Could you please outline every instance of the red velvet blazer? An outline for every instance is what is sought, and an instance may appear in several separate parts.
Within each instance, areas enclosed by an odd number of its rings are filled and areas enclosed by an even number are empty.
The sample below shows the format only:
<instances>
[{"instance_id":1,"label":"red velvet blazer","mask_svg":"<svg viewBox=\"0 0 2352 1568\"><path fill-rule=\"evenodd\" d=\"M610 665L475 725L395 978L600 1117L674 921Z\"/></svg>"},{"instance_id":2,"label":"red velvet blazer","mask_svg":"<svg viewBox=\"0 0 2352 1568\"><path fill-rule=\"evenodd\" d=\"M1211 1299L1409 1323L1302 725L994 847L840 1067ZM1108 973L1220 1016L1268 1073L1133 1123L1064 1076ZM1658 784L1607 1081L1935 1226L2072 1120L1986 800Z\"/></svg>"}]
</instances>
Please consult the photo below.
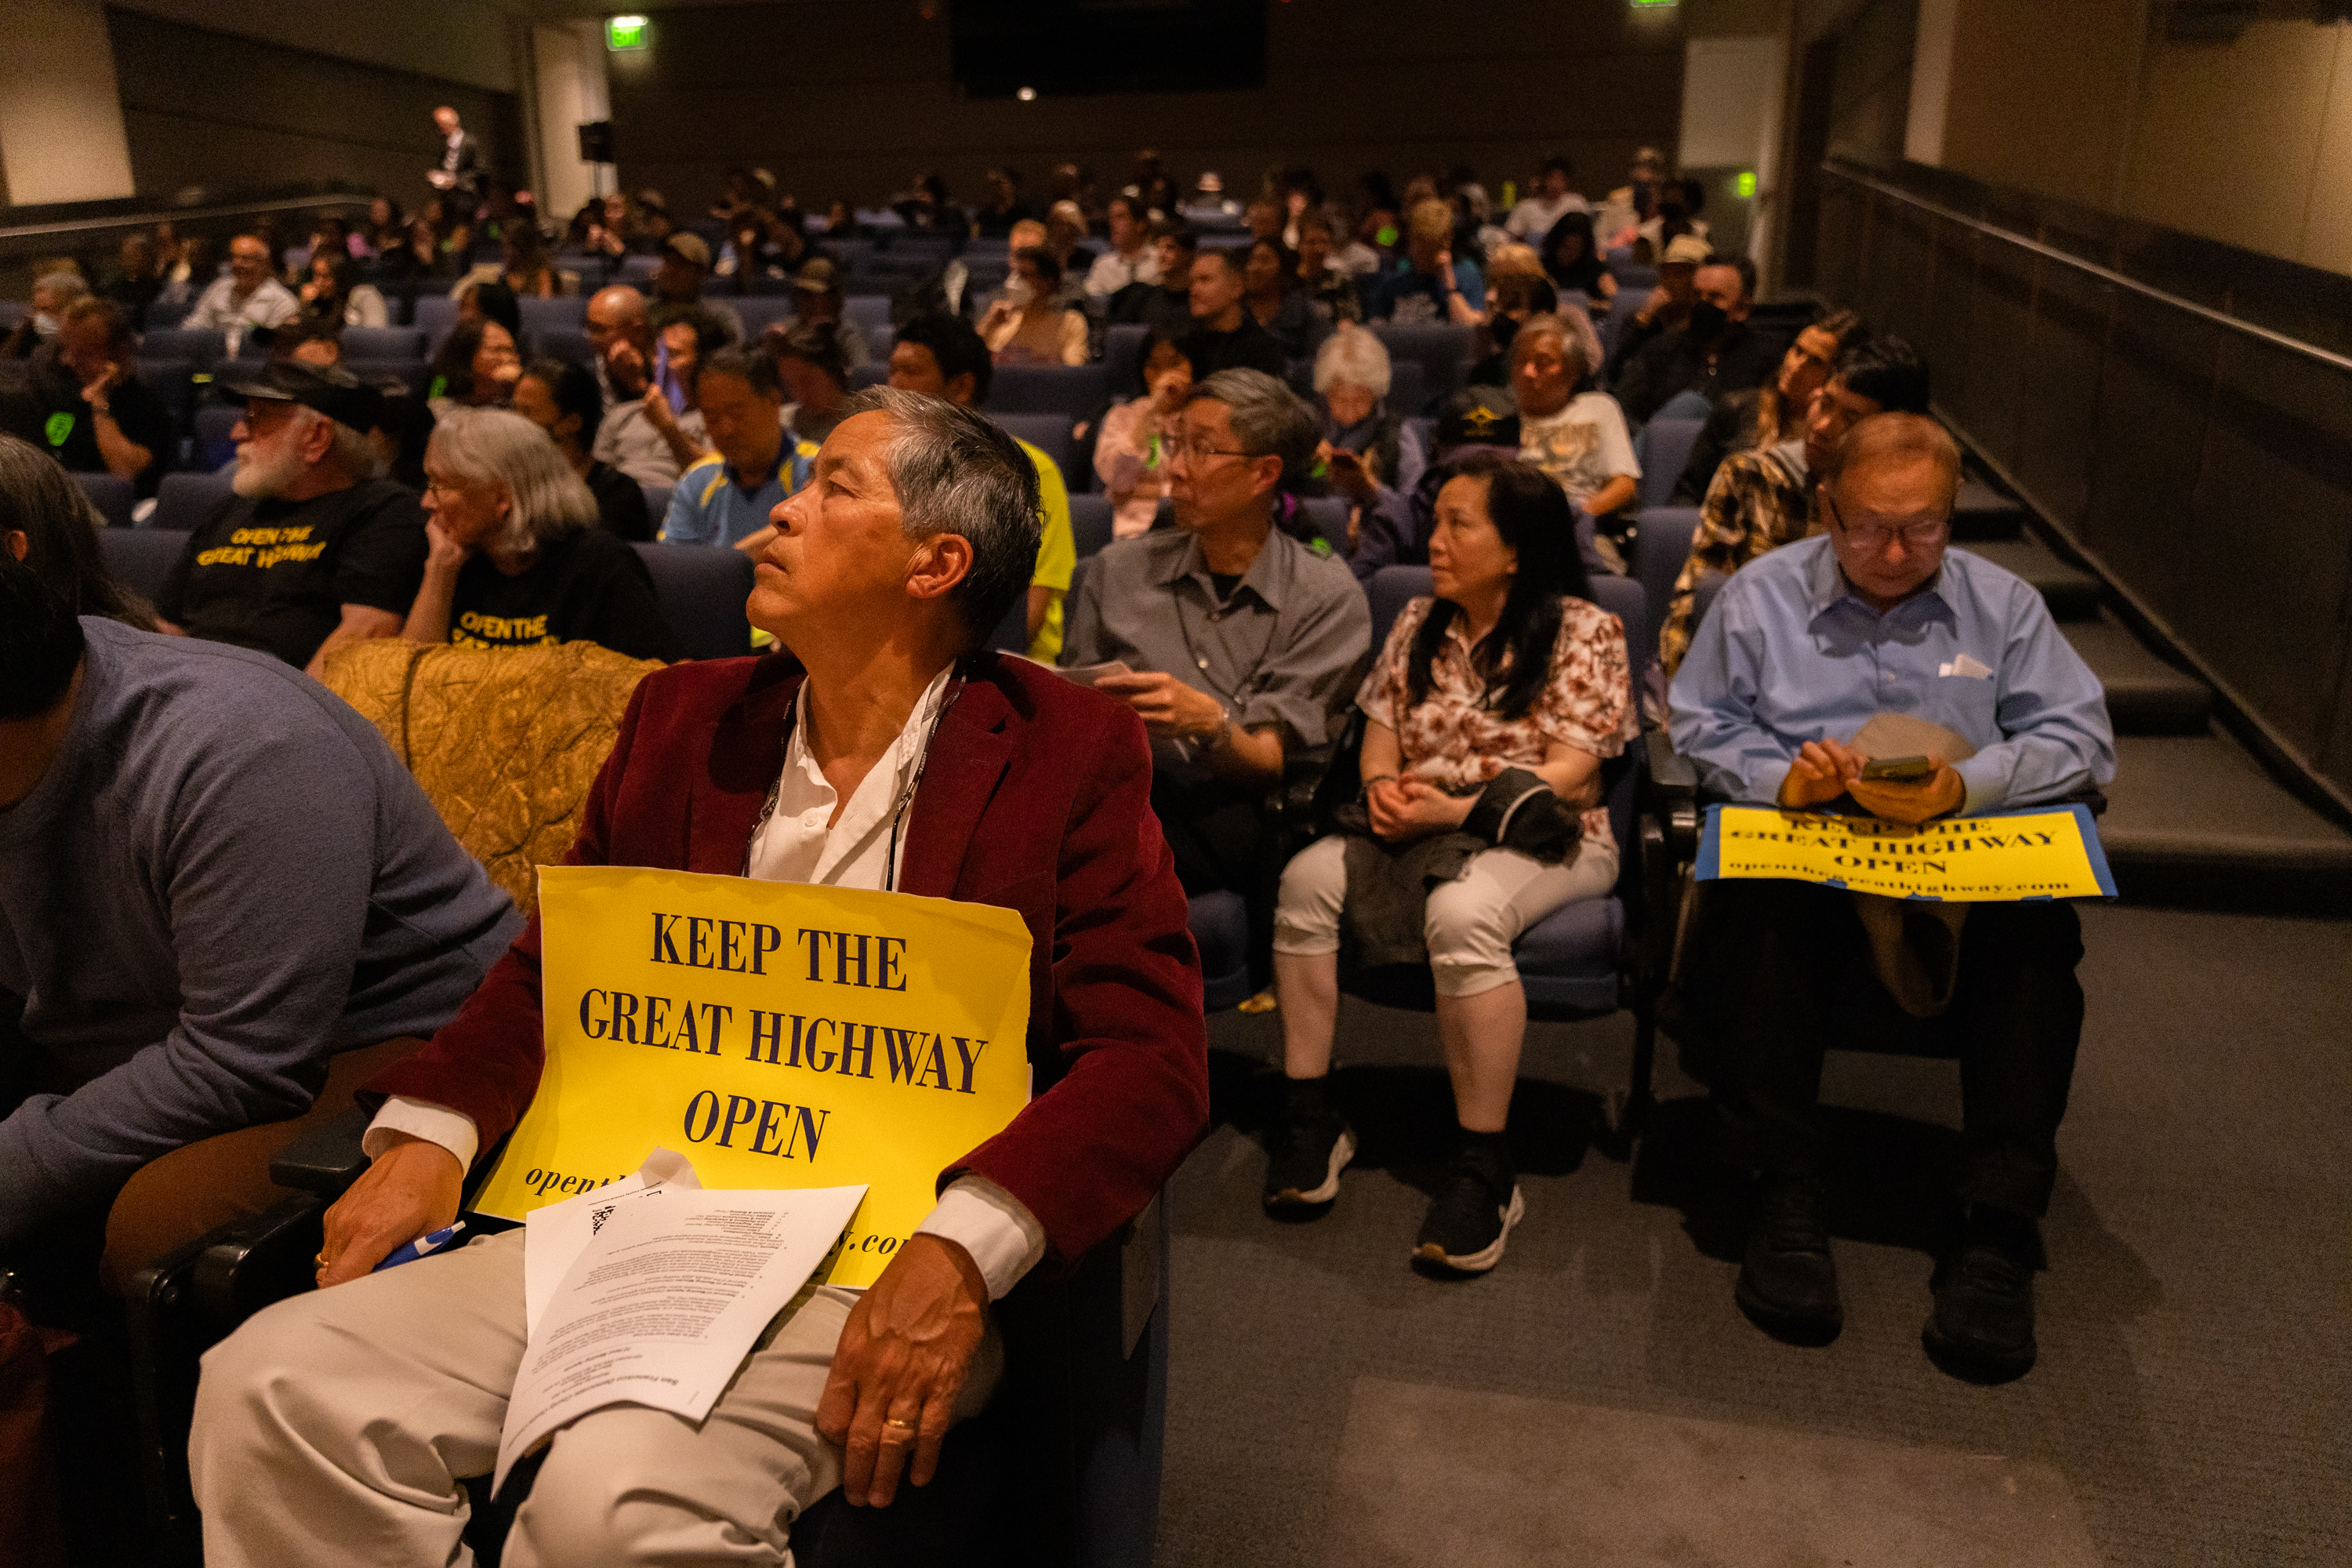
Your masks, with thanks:
<instances>
[{"instance_id":1,"label":"red velvet blazer","mask_svg":"<svg viewBox=\"0 0 2352 1568\"><path fill-rule=\"evenodd\" d=\"M1202 977L1171 856L1150 806L1150 757L1140 722L1128 708L1024 661L979 653L964 661L965 685L940 722L909 816L898 888L906 892L1009 907L1021 914L1034 940L1027 1049L1035 1097L1008 1127L940 1174L981 1173L1017 1197L1042 1224L1051 1258L1066 1266L1139 1214L1205 1131L1208 1095ZM787 655L686 664L652 674L638 686L592 793L567 864L623 864L738 876L770 787L779 775L802 668ZM535 918L459 1014L416 1056L373 1079L368 1089L448 1105L474 1119L485 1152L515 1125L534 1095L543 1063L539 921Z\"/></svg>"}]
</instances>

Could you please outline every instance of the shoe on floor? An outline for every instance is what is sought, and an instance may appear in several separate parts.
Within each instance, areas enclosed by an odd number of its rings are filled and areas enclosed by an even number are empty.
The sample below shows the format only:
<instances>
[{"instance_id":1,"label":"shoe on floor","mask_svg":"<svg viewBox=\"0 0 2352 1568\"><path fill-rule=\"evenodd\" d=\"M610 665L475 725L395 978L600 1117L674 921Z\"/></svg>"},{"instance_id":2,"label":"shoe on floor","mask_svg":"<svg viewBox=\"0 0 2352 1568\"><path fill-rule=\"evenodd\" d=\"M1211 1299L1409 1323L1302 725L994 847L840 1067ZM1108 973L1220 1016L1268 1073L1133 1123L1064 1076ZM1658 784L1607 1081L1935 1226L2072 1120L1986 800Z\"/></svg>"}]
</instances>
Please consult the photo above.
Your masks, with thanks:
<instances>
[{"instance_id":1,"label":"shoe on floor","mask_svg":"<svg viewBox=\"0 0 2352 1568\"><path fill-rule=\"evenodd\" d=\"M1335 1201L1339 1189L1339 1175L1355 1153L1357 1141L1342 1117L1321 1100L1320 1094L1303 1095L1293 1089L1267 1130L1269 1160L1264 1189L1264 1203L1270 1211L1291 1212L1313 1209Z\"/></svg>"},{"instance_id":2,"label":"shoe on floor","mask_svg":"<svg viewBox=\"0 0 2352 1568\"><path fill-rule=\"evenodd\" d=\"M1843 1329L1843 1312L1823 1214L1826 1194L1819 1180L1768 1178L1759 1194L1735 1293L1736 1301L1749 1321L1776 1339L1804 1345L1828 1344Z\"/></svg>"},{"instance_id":3,"label":"shoe on floor","mask_svg":"<svg viewBox=\"0 0 2352 1568\"><path fill-rule=\"evenodd\" d=\"M1512 1173L1472 1152L1465 1152L1437 1193L1426 1215L1412 1255L1414 1260L1472 1275L1492 1269L1502 1259L1509 1230L1524 1216L1524 1197Z\"/></svg>"},{"instance_id":4,"label":"shoe on floor","mask_svg":"<svg viewBox=\"0 0 2352 1568\"><path fill-rule=\"evenodd\" d=\"M1987 1384L2004 1383L2023 1375L2035 1363L2032 1278L2041 1252L2037 1226L2032 1218L1979 1205L1971 1211L1966 1237L1958 1253L1937 1272L1933 1309L1922 1332L1923 1343L1931 1359L1947 1373L1967 1381Z\"/></svg>"}]
</instances>

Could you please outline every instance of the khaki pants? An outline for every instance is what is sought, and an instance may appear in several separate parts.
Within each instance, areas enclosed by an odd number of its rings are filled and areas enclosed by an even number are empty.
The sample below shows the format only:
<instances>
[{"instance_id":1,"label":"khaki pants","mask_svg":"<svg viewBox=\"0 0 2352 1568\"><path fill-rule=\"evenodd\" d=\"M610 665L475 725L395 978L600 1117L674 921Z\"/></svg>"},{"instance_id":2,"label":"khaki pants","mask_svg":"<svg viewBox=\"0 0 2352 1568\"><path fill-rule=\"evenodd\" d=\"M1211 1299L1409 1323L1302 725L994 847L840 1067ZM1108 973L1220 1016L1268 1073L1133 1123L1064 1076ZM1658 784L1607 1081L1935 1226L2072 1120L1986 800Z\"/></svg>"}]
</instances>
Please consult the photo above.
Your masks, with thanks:
<instances>
[{"instance_id":1,"label":"khaki pants","mask_svg":"<svg viewBox=\"0 0 2352 1568\"><path fill-rule=\"evenodd\" d=\"M520 1229L341 1286L289 1299L260 1313L205 1356L189 1453L208 1568L280 1568L287 1564L470 1563L460 1536L467 1513L460 1480L492 1471L508 1400L527 1342ZM622 1405L591 1412L558 1432L504 1549L510 1568L645 1563L790 1563L789 1528L801 1510L840 1484L842 1454L815 1431L815 1413L855 1291L813 1286L778 1316L700 1427L666 1412ZM992 1327L956 1403L959 1418L982 1408L1001 1375L1003 1347Z\"/></svg>"},{"instance_id":2,"label":"khaki pants","mask_svg":"<svg viewBox=\"0 0 2352 1568\"><path fill-rule=\"evenodd\" d=\"M137 1273L217 1226L260 1213L289 1194L268 1178L269 1163L279 1151L325 1121L351 1108L356 1089L377 1072L411 1056L426 1043L422 1037L406 1037L341 1053L330 1060L327 1083L309 1110L293 1119L247 1128L192 1142L148 1163L124 1185L109 1212L101 1274L110 1291L122 1296Z\"/></svg>"}]
</instances>

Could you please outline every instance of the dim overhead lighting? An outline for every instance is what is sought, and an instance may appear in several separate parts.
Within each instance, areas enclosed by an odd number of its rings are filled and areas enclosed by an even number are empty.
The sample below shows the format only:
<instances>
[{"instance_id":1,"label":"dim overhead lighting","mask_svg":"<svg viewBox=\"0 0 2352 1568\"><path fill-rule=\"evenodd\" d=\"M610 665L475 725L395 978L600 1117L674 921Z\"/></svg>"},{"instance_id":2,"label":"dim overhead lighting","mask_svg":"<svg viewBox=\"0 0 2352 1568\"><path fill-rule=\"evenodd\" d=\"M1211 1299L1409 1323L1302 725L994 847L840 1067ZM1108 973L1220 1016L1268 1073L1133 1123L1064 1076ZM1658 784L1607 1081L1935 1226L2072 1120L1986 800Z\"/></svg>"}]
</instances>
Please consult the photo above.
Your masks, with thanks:
<instances>
[{"instance_id":1,"label":"dim overhead lighting","mask_svg":"<svg viewBox=\"0 0 2352 1568\"><path fill-rule=\"evenodd\" d=\"M608 17L604 26L608 49L614 51L641 50L647 47L647 18L641 15L624 15Z\"/></svg>"},{"instance_id":2,"label":"dim overhead lighting","mask_svg":"<svg viewBox=\"0 0 2352 1568\"><path fill-rule=\"evenodd\" d=\"M1021 102L1031 102L1035 100L1038 95L1036 90L1034 87L1024 86L1018 89L1015 96Z\"/></svg>"}]
</instances>

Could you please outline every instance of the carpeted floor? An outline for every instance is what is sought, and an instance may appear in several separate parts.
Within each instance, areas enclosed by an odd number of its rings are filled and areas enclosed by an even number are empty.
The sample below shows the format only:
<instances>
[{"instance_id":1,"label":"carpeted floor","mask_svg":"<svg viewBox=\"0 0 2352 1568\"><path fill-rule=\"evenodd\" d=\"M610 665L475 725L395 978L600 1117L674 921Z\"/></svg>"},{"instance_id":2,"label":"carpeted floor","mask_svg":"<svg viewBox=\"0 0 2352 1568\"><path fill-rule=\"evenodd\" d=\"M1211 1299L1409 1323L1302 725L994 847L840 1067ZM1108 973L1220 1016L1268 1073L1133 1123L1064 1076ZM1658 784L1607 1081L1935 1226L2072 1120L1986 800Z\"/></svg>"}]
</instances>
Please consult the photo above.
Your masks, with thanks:
<instances>
[{"instance_id":1,"label":"carpeted floor","mask_svg":"<svg viewBox=\"0 0 2352 1568\"><path fill-rule=\"evenodd\" d=\"M1277 1225L1259 1209L1261 1078L1279 1042L1276 1017L1212 1019L1218 1125L1175 1182L1171 1405L1158 1559L1163 1564L1573 1562L1706 1563L2098 1562L2122 1566L2352 1562L2352 923L2121 908L2085 910L2087 1021L2040 1289L2042 1363L2009 1387L1974 1388L1936 1372L1918 1348L1937 1237L1939 1173L1958 1116L1957 1071L1947 1062L1834 1056L1824 1091L1847 1138L1834 1226L1848 1327L1829 1348L1786 1348L1749 1328L1731 1300L1739 1219L1707 1163L1705 1107L1664 1054L1661 1110L1632 1166L1586 1146L1598 1092L1622 1081L1630 1020L1535 1026L1513 1124L1529 1209L1500 1268L1473 1282L1431 1281L1405 1262L1451 1120L1430 1019L1349 1002L1342 1018L1343 1092L1366 1146L1331 1214L1309 1226ZM1949 1545L1983 1498L1987 1554ZM2041 1552L2014 1556L2014 1531L2040 1519Z\"/></svg>"}]
</instances>

